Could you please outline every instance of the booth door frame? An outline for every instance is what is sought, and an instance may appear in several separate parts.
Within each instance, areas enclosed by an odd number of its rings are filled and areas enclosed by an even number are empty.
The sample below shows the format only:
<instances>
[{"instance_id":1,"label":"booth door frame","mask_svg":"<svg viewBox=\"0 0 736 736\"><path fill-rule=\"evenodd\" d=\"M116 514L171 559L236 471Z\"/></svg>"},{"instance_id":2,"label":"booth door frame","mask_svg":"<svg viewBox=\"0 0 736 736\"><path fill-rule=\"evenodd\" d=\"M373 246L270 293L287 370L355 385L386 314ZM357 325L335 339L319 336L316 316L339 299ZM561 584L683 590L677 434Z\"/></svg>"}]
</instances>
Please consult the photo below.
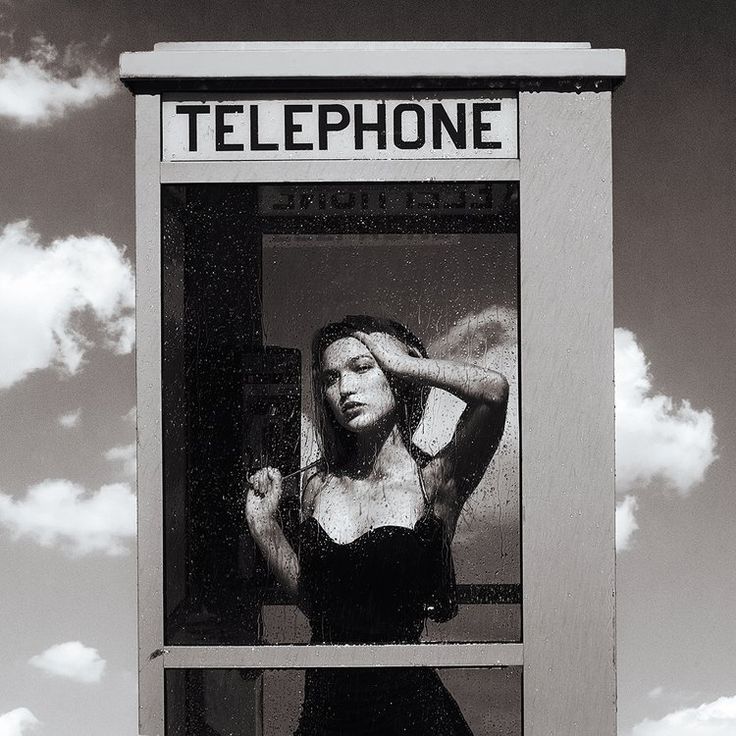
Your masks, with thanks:
<instances>
[{"instance_id":1,"label":"booth door frame","mask_svg":"<svg viewBox=\"0 0 736 736\"><path fill-rule=\"evenodd\" d=\"M519 159L474 161L161 162L160 95L136 95L136 178L138 543L139 663L139 736L164 736L164 670L195 667L294 668L333 666L403 666L464 667L523 666L523 733L527 736L616 736L613 368L611 92L544 92L519 92ZM348 181L520 181L520 385L523 643L342 646L165 647L163 620L163 505L161 379L161 184L200 182L321 182Z\"/></svg>"}]
</instances>

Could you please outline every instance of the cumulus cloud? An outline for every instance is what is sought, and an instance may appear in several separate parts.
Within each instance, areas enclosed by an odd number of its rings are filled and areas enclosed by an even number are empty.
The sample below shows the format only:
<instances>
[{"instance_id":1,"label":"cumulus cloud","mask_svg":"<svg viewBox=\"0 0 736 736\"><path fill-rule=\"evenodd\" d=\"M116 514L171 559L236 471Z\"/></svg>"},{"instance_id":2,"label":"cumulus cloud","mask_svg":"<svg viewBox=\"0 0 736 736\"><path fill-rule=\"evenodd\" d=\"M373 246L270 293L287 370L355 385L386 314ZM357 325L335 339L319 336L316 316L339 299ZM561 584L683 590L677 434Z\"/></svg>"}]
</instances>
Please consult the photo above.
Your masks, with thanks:
<instances>
[{"instance_id":1,"label":"cumulus cloud","mask_svg":"<svg viewBox=\"0 0 736 736\"><path fill-rule=\"evenodd\" d=\"M106 665L106 661L102 659L96 649L88 647L77 641L71 641L51 646L40 654L29 658L29 664L51 675L70 679L78 682L87 683L99 682L104 672Z\"/></svg>"},{"instance_id":2,"label":"cumulus cloud","mask_svg":"<svg viewBox=\"0 0 736 736\"><path fill-rule=\"evenodd\" d=\"M81 408L75 411L64 414L58 417L57 421L62 427L67 428L73 428L78 427L80 422L81 416Z\"/></svg>"},{"instance_id":3,"label":"cumulus cloud","mask_svg":"<svg viewBox=\"0 0 736 736\"><path fill-rule=\"evenodd\" d=\"M24 707L20 707L1 715L0 716L0 736L24 736L29 733L31 729L40 723L30 710Z\"/></svg>"},{"instance_id":4,"label":"cumulus cloud","mask_svg":"<svg viewBox=\"0 0 736 736\"><path fill-rule=\"evenodd\" d=\"M134 340L134 280L132 268L122 249L102 235L71 236L55 240L48 246L41 244L39 235L32 230L28 221L18 221L5 226L0 235L0 355L0 389L10 387L32 372L53 366L68 374L75 374L83 363L86 351L93 345L91 336L83 331L83 317L92 316L103 333L105 346L119 354L130 353Z\"/></svg>"},{"instance_id":5,"label":"cumulus cloud","mask_svg":"<svg viewBox=\"0 0 736 736\"><path fill-rule=\"evenodd\" d=\"M122 446L118 446L111 448L105 452L105 458L111 462L121 462L125 473L130 476L135 476L136 472L136 447L134 443Z\"/></svg>"},{"instance_id":6,"label":"cumulus cloud","mask_svg":"<svg viewBox=\"0 0 736 736\"><path fill-rule=\"evenodd\" d=\"M624 494L634 488L644 486L657 478L684 495L703 480L706 470L716 458L713 416L709 410L695 410L687 400L679 401L653 391L649 363L634 334L629 330L618 328L615 332L617 489Z\"/></svg>"},{"instance_id":7,"label":"cumulus cloud","mask_svg":"<svg viewBox=\"0 0 736 736\"><path fill-rule=\"evenodd\" d=\"M132 424L134 426L136 425L137 415L136 406L133 406L126 414L121 417L124 422Z\"/></svg>"},{"instance_id":8,"label":"cumulus cloud","mask_svg":"<svg viewBox=\"0 0 736 736\"><path fill-rule=\"evenodd\" d=\"M128 484L120 483L102 486L98 491L89 492L81 486L66 480L46 480L29 488L24 498L17 499L0 492L0 526L8 530L14 538L28 538L45 547L57 545L74 556L96 553L119 555L129 552L125 542L136 534L135 498Z\"/></svg>"},{"instance_id":9,"label":"cumulus cloud","mask_svg":"<svg viewBox=\"0 0 736 736\"><path fill-rule=\"evenodd\" d=\"M629 548L632 535L639 528L635 516L638 505L635 496L627 495L616 507L615 521L616 529L616 550L620 552Z\"/></svg>"},{"instance_id":10,"label":"cumulus cloud","mask_svg":"<svg viewBox=\"0 0 736 736\"><path fill-rule=\"evenodd\" d=\"M45 124L62 117L71 110L88 106L115 93L118 87L113 73L104 69L92 59L85 55L81 46L68 46L61 52L41 35L32 39L28 53L22 57L0 55L0 116L9 119L22 126L29 126Z\"/></svg>"},{"instance_id":11,"label":"cumulus cloud","mask_svg":"<svg viewBox=\"0 0 736 736\"><path fill-rule=\"evenodd\" d=\"M646 719L634 726L630 736L733 736L736 732L736 696L720 698L712 703L707 703L694 708L683 709L673 712L658 720Z\"/></svg>"}]
</instances>

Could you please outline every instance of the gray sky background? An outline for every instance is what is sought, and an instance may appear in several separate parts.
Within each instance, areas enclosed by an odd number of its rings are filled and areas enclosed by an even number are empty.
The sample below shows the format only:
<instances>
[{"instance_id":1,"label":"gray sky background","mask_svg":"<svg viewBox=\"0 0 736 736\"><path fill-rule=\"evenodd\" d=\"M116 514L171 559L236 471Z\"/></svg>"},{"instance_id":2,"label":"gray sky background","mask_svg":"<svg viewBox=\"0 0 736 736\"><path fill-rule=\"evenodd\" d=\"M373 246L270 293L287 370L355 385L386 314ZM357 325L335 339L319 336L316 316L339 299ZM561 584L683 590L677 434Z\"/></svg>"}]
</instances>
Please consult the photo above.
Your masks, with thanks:
<instances>
[{"instance_id":1,"label":"gray sky background","mask_svg":"<svg viewBox=\"0 0 736 736\"><path fill-rule=\"evenodd\" d=\"M615 323L634 334L619 333L623 418L619 446L629 448L621 491L637 521L618 557L618 649L620 734L627 736L694 736L736 733L736 580L733 575L736 457L734 219L736 172L733 149L735 58L732 45L736 6L727 2L512 2L422 3L393 0L360 5L331 2L112 3L0 0L0 280L0 479L0 631L0 736L35 733L62 736L135 734L135 573L128 522L132 482L126 450L133 441L133 366L129 336L129 282L125 260L133 255L133 99L107 78L123 50L147 50L162 40L588 40L596 47L623 47L628 53L628 78L614 95ZM32 320L24 297L35 283L44 312ZM82 95L58 83L87 69ZM90 260L110 266L97 284L83 268ZM78 641L79 646L54 651L28 663L54 645ZM94 527L103 516L119 518L118 526ZM62 289L51 277L62 272L72 286ZM54 354L55 335L65 337L64 352ZM30 226L1 231L6 225L28 219ZM713 463L711 417L718 442ZM50 497L57 505L39 523ZM29 375L10 369L27 361ZM60 52L56 59L39 34Z\"/></svg>"}]
</instances>

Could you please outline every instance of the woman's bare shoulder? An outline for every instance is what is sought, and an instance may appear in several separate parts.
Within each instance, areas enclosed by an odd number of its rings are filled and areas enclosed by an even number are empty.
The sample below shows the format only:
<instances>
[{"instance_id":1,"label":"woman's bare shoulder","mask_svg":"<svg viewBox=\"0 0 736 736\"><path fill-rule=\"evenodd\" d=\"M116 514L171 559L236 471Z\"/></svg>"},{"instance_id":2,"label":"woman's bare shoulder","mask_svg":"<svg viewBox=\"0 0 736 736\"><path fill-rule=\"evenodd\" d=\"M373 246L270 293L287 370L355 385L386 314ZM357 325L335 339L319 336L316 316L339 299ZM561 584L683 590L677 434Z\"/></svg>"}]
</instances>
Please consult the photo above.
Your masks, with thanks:
<instances>
[{"instance_id":1,"label":"woman's bare shoulder","mask_svg":"<svg viewBox=\"0 0 736 736\"><path fill-rule=\"evenodd\" d=\"M305 477L303 482L301 508L303 517L306 518L312 515L317 497L326 484L329 477L328 471L324 468L318 466L310 471Z\"/></svg>"}]
</instances>

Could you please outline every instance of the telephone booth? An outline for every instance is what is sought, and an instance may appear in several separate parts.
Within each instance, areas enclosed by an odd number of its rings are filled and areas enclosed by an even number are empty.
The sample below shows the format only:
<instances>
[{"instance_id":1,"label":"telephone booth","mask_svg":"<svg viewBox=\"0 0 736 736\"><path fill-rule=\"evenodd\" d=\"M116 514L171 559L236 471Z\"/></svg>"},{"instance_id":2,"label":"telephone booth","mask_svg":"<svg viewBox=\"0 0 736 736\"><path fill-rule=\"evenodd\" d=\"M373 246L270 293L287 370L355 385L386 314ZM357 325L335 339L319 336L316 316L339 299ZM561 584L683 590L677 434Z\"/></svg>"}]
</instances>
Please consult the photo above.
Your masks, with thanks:
<instances>
[{"instance_id":1,"label":"telephone booth","mask_svg":"<svg viewBox=\"0 0 736 736\"><path fill-rule=\"evenodd\" d=\"M624 51L593 49L586 43L303 42L158 43L153 51L122 54L121 79L135 95L136 135L139 697L140 736L292 736L301 718L310 672L330 670L335 684L370 669L371 688L420 668L435 672L474 736L612 736L616 733L611 113L611 95L626 73ZM317 643L298 601L278 581L248 530L245 479L259 467L276 466L285 478L278 519L285 538L299 556L305 474L319 464L324 441L317 415L311 341L316 330L347 315L366 315L405 324L434 357L502 372L510 386L505 428L496 454L462 508L452 542L457 612L443 621L426 620L419 640L406 643ZM464 403L435 385L412 441L430 459L450 442ZM358 572L371 533L347 542L356 567L354 590L366 584Z\"/></svg>"}]
</instances>

